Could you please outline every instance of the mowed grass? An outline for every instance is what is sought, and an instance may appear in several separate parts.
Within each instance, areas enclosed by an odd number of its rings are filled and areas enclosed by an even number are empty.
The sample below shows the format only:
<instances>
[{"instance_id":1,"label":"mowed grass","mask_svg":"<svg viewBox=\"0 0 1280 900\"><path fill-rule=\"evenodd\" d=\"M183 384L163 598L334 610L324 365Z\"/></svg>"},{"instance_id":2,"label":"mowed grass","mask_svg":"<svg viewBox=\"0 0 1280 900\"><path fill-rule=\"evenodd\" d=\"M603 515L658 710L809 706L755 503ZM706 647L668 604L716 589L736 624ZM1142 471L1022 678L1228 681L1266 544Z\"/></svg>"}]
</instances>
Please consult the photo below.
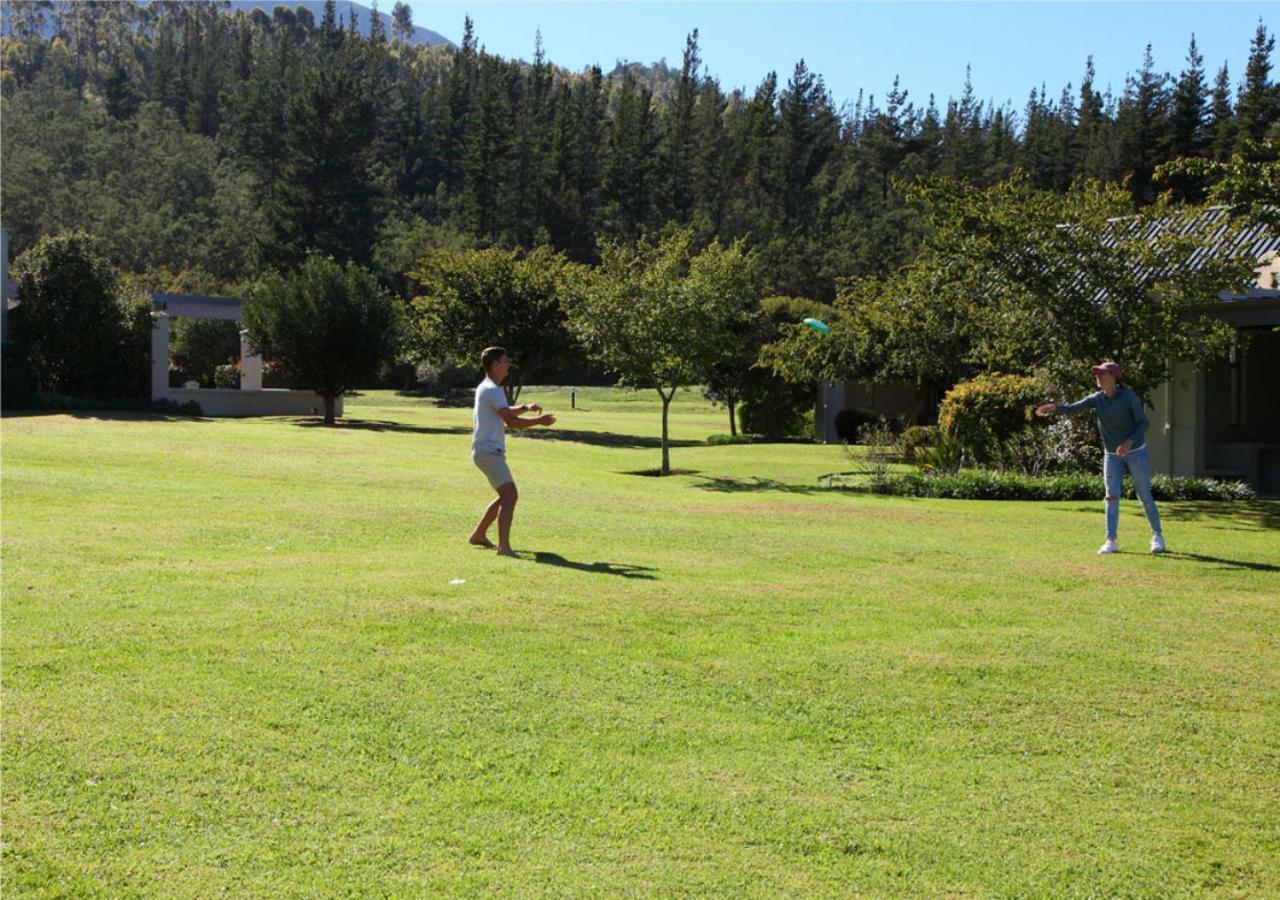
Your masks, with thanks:
<instances>
[{"instance_id":1,"label":"mowed grass","mask_svg":"<svg viewBox=\"0 0 1280 900\"><path fill-rule=\"evenodd\" d=\"M559 429L510 437L508 454L521 491L511 561L465 543L490 491L469 458L470 411L380 392L347 400L348 425L331 430L291 419L213 420L37 415L3 419L3 882L6 896L650 895L1280 895L1280 505L1164 504L1170 555L1150 558L1138 505L1124 505L1120 556L1100 559L1102 503L989 503L885 498L820 489L818 475L852 467L838 448L804 444L703 446L726 416L688 392L672 408L673 466L697 472L661 480L627 473L659 465L657 394L580 390L574 411L566 388L525 392L561 416Z\"/></svg>"}]
</instances>

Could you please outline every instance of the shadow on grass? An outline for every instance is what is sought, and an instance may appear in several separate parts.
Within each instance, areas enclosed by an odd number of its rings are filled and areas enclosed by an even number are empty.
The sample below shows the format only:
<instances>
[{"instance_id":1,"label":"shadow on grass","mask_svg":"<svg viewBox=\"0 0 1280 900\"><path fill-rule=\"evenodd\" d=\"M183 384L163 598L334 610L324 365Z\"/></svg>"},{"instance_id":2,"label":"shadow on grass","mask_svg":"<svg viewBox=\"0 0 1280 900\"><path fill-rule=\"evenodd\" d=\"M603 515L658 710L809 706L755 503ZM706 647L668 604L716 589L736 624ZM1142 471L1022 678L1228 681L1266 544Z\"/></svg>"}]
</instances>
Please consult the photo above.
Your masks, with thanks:
<instances>
[{"instance_id":1,"label":"shadow on grass","mask_svg":"<svg viewBox=\"0 0 1280 900\"><path fill-rule=\"evenodd\" d=\"M1280 572L1280 565L1240 560L1235 560L1192 553L1173 551L1167 551L1161 555L1164 559L1181 560L1205 564L1211 564L1224 569L1240 569L1265 572Z\"/></svg>"},{"instance_id":2,"label":"shadow on grass","mask_svg":"<svg viewBox=\"0 0 1280 900\"><path fill-rule=\"evenodd\" d=\"M701 476L693 483L695 487L704 490L726 493L751 492L778 492L803 494L818 493L830 493L831 489L818 485L794 484L757 476L746 478L734 478L723 476Z\"/></svg>"},{"instance_id":3,"label":"shadow on grass","mask_svg":"<svg viewBox=\"0 0 1280 900\"><path fill-rule=\"evenodd\" d=\"M106 421L135 422L195 422L208 423L214 421L212 417L187 415L139 410L65 410L55 409L33 410L6 410L0 414L1 418L29 418L63 415L71 416L78 419L90 419Z\"/></svg>"},{"instance_id":4,"label":"shadow on grass","mask_svg":"<svg viewBox=\"0 0 1280 900\"><path fill-rule=\"evenodd\" d=\"M458 388L441 393L434 391L430 392L410 389L396 391L396 396L434 402L435 407L454 408L469 407L473 405L474 399L473 391L465 388Z\"/></svg>"},{"instance_id":5,"label":"shadow on grass","mask_svg":"<svg viewBox=\"0 0 1280 900\"><path fill-rule=\"evenodd\" d=\"M554 428L546 429L528 429L520 432L515 436L521 440L567 441L597 446L625 449L661 449L661 438L599 431L560 429ZM693 440L668 440L668 448L681 448L704 446L704 442Z\"/></svg>"},{"instance_id":6,"label":"shadow on grass","mask_svg":"<svg viewBox=\"0 0 1280 900\"><path fill-rule=\"evenodd\" d=\"M1171 522L1203 523L1213 528L1246 531L1269 530L1280 530L1280 501L1157 501L1162 521ZM1100 496L1097 503L1087 506L1079 505L1067 508L1070 512L1099 512L1104 507ZM1124 500L1138 509L1137 500Z\"/></svg>"},{"instance_id":7,"label":"shadow on grass","mask_svg":"<svg viewBox=\"0 0 1280 900\"><path fill-rule=\"evenodd\" d=\"M334 426L326 426L322 418L296 419L292 424L297 427L310 428L328 428L335 431L364 431L442 435L457 435L470 434L472 429L463 426L435 427L412 425L390 421L339 418Z\"/></svg>"},{"instance_id":8,"label":"shadow on grass","mask_svg":"<svg viewBox=\"0 0 1280 900\"><path fill-rule=\"evenodd\" d=\"M1161 510L1162 518L1175 521L1201 522L1208 523L1213 527L1243 530L1280 530L1280 501L1240 502L1182 502Z\"/></svg>"},{"instance_id":9,"label":"shadow on grass","mask_svg":"<svg viewBox=\"0 0 1280 900\"><path fill-rule=\"evenodd\" d=\"M533 559L537 563L591 573L613 575L631 579L653 580L656 576L652 573L656 571L653 567L604 562L583 563L569 560L558 554L541 551L536 551Z\"/></svg>"}]
</instances>

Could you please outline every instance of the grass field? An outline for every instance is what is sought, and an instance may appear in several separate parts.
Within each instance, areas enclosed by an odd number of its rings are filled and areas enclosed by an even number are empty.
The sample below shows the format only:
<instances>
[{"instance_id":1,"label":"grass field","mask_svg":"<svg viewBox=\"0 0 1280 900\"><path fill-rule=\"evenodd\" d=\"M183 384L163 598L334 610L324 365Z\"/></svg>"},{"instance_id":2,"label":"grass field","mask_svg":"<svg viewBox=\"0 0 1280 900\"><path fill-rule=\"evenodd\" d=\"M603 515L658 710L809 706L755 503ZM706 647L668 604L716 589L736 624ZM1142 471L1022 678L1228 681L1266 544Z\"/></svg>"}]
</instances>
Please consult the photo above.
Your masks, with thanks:
<instances>
[{"instance_id":1,"label":"grass field","mask_svg":"<svg viewBox=\"0 0 1280 900\"><path fill-rule=\"evenodd\" d=\"M690 392L674 403L672 466L696 472L660 480L627 473L659 465L657 394L587 390L571 412L567 390L525 392L561 416L561 429L510 437L508 454L521 491L513 542L523 559L506 561L464 542L490 491L469 458L470 411L380 392L347 400L352 424L332 430L289 419L215 420L39 415L3 419L3 882L5 896L285 896L474 894L637 895L1280 896L1280 503L1163 505L1171 554L1153 559L1137 503L1124 505L1120 556L1100 559L1102 503L991 503L888 498L820 489L817 476L850 467L838 448L802 444L703 446L726 418Z\"/></svg>"}]
</instances>

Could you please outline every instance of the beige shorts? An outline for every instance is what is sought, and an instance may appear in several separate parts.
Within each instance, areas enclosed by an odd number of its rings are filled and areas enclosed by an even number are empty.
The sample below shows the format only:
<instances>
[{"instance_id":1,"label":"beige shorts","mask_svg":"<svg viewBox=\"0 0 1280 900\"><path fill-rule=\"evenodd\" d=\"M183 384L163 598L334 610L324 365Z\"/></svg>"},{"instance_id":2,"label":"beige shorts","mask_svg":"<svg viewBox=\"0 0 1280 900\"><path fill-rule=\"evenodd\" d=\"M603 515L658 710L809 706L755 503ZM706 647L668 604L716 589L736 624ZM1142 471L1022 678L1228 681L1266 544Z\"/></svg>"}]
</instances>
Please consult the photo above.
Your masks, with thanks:
<instances>
[{"instance_id":1,"label":"beige shorts","mask_svg":"<svg viewBox=\"0 0 1280 900\"><path fill-rule=\"evenodd\" d=\"M473 451L472 456L474 463L486 476L490 484L495 490L508 483L514 483L513 477L505 459L505 453L498 451Z\"/></svg>"}]
</instances>

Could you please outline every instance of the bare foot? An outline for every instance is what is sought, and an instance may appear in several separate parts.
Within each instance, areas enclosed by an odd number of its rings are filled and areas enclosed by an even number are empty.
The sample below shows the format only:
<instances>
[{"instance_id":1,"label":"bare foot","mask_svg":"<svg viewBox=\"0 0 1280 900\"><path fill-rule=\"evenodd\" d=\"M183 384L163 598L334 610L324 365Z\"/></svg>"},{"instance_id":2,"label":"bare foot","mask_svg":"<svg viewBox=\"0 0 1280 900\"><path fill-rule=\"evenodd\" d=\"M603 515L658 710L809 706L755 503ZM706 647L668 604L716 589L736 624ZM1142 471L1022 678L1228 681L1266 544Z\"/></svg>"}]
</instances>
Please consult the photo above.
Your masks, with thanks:
<instances>
[{"instance_id":1,"label":"bare foot","mask_svg":"<svg viewBox=\"0 0 1280 900\"><path fill-rule=\"evenodd\" d=\"M519 558L517 553L515 553L512 549L508 547L509 548L502 548L498 549L498 555L503 556L514 558Z\"/></svg>"},{"instance_id":2,"label":"bare foot","mask_svg":"<svg viewBox=\"0 0 1280 900\"><path fill-rule=\"evenodd\" d=\"M474 535L469 538L469 544L490 549L494 549L496 545L491 542L488 538L482 535L478 536Z\"/></svg>"}]
</instances>

